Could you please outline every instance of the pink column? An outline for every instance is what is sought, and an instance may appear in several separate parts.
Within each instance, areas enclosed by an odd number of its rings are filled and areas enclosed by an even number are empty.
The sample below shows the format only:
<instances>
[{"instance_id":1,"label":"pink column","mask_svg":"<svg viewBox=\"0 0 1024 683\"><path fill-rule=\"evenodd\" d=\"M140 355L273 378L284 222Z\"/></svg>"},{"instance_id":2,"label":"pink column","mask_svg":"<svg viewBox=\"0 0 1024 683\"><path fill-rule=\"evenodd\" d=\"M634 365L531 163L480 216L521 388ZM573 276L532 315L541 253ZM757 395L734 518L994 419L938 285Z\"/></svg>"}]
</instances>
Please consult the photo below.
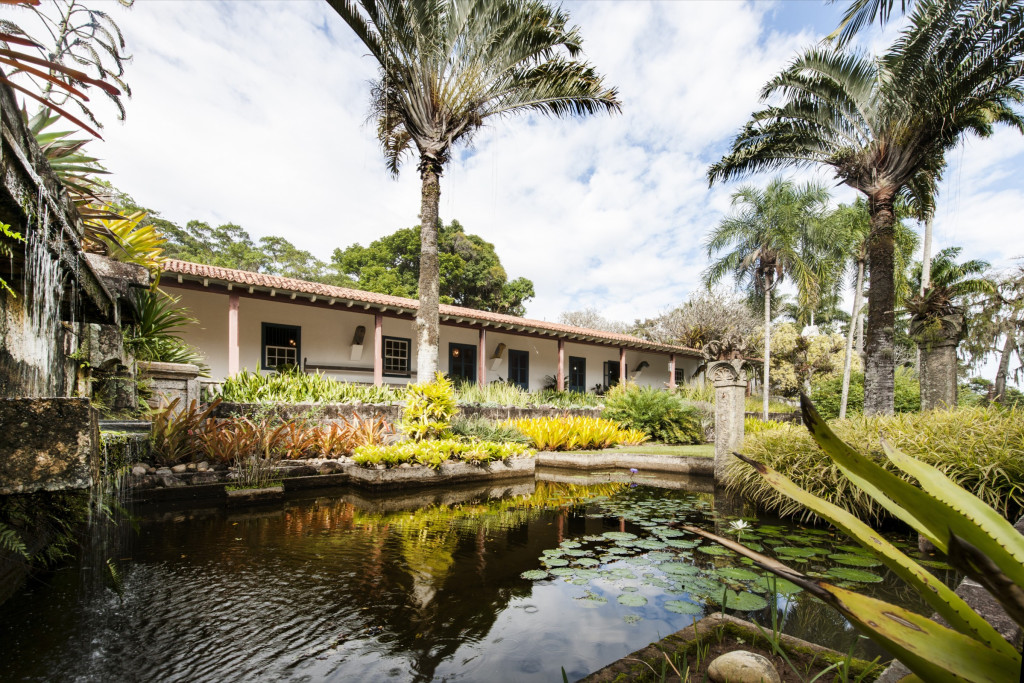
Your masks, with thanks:
<instances>
[{"instance_id":1,"label":"pink column","mask_svg":"<svg viewBox=\"0 0 1024 683\"><path fill-rule=\"evenodd\" d=\"M620 383L625 383L628 379L626 376L626 352L625 348L620 348L619 359L619 369Z\"/></svg>"},{"instance_id":2,"label":"pink column","mask_svg":"<svg viewBox=\"0 0 1024 683\"><path fill-rule=\"evenodd\" d=\"M382 323L383 317L382 313L376 313L375 318L374 345L374 384L379 387L383 385L383 356Z\"/></svg>"},{"instance_id":3,"label":"pink column","mask_svg":"<svg viewBox=\"0 0 1024 683\"><path fill-rule=\"evenodd\" d=\"M228 375L236 375L239 371L239 332L238 317L240 296L236 293L231 293L229 297L228 340Z\"/></svg>"},{"instance_id":4,"label":"pink column","mask_svg":"<svg viewBox=\"0 0 1024 683\"><path fill-rule=\"evenodd\" d=\"M478 344L477 351L478 353L477 364L478 385L482 388L486 385L486 328L480 328L478 335Z\"/></svg>"},{"instance_id":5,"label":"pink column","mask_svg":"<svg viewBox=\"0 0 1024 683\"><path fill-rule=\"evenodd\" d=\"M565 348L563 339L559 339L558 342L557 386L558 391L565 391Z\"/></svg>"},{"instance_id":6,"label":"pink column","mask_svg":"<svg viewBox=\"0 0 1024 683\"><path fill-rule=\"evenodd\" d=\"M676 357L674 353L670 354L669 365L669 381L668 385L670 389L676 389L676 382L675 378L676 374Z\"/></svg>"}]
</instances>

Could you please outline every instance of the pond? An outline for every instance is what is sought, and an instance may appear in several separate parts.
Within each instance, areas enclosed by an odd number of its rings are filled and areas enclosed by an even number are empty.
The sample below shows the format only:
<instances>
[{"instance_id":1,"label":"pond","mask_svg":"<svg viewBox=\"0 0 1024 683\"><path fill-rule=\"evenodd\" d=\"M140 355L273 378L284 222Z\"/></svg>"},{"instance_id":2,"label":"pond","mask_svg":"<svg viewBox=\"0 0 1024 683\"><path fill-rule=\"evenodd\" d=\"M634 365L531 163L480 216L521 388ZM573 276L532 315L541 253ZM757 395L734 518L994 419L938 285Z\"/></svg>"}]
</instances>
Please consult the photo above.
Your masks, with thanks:
<instances>
[{"instance_id":1,"label":"pond","mask_svg":"<svg viewBox=\"0 0 1024 683\"><path fill-rule=\"evenodd\" d=\"M536 482L381 497L344 489L292 498L276 508L251 510L147 508L133 511L136 531L128 524L105 554L115 564L120 594L96 579L109 574L104 560L87 560L45 576L0 607L1 680L136 680L371 680L560 681L563 667L571 681L694 622L725 598L728 612L770 624L769 601L777 603L787 633L845 651L876 655L835 612L791 586L772 582L731 552L667 525L681 520L726 533L745 512L742 505L672 479L613 481L623 476L591 477L583 484L540 473ZM926 613L926 608L859 547L826 530L747 515L741 541L790 562ZM951 583L957 576L937 564L934 571Z\"/></svg>"}]
</instances>

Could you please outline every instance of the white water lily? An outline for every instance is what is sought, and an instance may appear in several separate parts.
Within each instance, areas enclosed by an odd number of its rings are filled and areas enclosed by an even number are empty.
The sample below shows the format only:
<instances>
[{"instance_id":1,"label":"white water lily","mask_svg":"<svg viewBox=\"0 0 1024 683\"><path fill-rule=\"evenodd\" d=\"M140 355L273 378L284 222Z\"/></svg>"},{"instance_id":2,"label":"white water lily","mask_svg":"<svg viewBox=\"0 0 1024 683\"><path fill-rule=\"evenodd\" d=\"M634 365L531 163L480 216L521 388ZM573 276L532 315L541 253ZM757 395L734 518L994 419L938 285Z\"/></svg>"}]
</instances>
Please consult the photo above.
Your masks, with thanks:
<instances>
[{"instance_id":1,"label":"white water lily","mask_svg":"<svg viewBox=\"0 0 1024 683\"><path fill-rule=\"evenodd\" d=\"M740 533L746 529L751 525L745 520L735 520L730 523L731 530L736 533Z\"/></svg>"}]
</instances>

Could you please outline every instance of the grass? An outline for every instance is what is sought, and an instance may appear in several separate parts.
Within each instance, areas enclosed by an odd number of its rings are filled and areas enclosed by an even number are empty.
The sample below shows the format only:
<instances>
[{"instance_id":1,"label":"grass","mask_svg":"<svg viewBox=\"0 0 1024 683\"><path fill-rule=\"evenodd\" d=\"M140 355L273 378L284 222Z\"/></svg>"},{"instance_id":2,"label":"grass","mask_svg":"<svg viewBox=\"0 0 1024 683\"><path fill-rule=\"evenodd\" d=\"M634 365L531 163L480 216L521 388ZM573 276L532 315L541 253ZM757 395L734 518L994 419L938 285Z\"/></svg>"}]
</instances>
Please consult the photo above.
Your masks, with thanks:
<instances>
[{"instance_id":1,"label":"grass","mask_svg":"<svg viewBox=\"0 0 1024 683\"><path fill-rule=\"evenodd\" d=\"M955 411L936 411L834 420L830 425L839 438L874 458L876 462L905 479L910 478L889 462L881 452L879 435L883 433L900 450L940 469L955 483L972 492L1009 519L1016 519L1024 508L1024 409L963 408ZM803 426L781 425L776 428L748 435L743 446L744 454L780 472L811 493L849 511L869 523L878 523L891 517L873 498L850 482L832 461L817 445ZM784 516L813 519L813 513L771 487L749 466L737 460L728 465L729 488L743 495L747 501Z\"/></svg>"},{"instance_id":2,"label":"grass","mask_svg":"<svg viewBox=\"0 0 1024 683\"><path fill-rule=\"evenodd\" d=\"M613 451L620 451L632 454L655 455L714 457L714 444L681 445L675 444L647 444L634 446L621 446L608 449L580 451L585 454L592 454L607 453Z\"/></svg>"}]
</instances>

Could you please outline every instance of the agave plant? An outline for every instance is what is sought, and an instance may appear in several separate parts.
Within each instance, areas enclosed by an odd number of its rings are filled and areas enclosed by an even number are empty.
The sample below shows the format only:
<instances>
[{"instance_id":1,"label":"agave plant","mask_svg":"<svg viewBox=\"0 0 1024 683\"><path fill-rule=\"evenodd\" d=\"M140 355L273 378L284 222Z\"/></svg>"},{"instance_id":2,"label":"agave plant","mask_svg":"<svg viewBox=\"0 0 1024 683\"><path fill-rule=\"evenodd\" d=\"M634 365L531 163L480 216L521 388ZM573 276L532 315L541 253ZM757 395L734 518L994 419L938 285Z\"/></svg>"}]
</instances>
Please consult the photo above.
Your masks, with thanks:
<instances>
[{"instance_id":1,"label":"agave plant","mask_svg":"<svg viewBox=\"0 0 1024 683\"><path fill-rule=\"evenodd\" d=\"M750 559L759 566L798 585L841 612L854 625L893 654L922 681L1017 681L1021 670L1021 654L955 592L854 515L805 491L774 469L736 453L777 490L808 507L865 547L923 597L948 626L900 607L810 577L734 541L686 525L683 529L710 539ZM907 482L838 439L821 418L805 395L801 402L805 423L815 440L849 480L946 554L950 564L986 588L1018 624L1024 625L1024 538L1006 519L974 495L954 483L937 468L900 452L882 438L884 454L895 466L916 479L919 487Z\"/></svg>"}]
</instances>

